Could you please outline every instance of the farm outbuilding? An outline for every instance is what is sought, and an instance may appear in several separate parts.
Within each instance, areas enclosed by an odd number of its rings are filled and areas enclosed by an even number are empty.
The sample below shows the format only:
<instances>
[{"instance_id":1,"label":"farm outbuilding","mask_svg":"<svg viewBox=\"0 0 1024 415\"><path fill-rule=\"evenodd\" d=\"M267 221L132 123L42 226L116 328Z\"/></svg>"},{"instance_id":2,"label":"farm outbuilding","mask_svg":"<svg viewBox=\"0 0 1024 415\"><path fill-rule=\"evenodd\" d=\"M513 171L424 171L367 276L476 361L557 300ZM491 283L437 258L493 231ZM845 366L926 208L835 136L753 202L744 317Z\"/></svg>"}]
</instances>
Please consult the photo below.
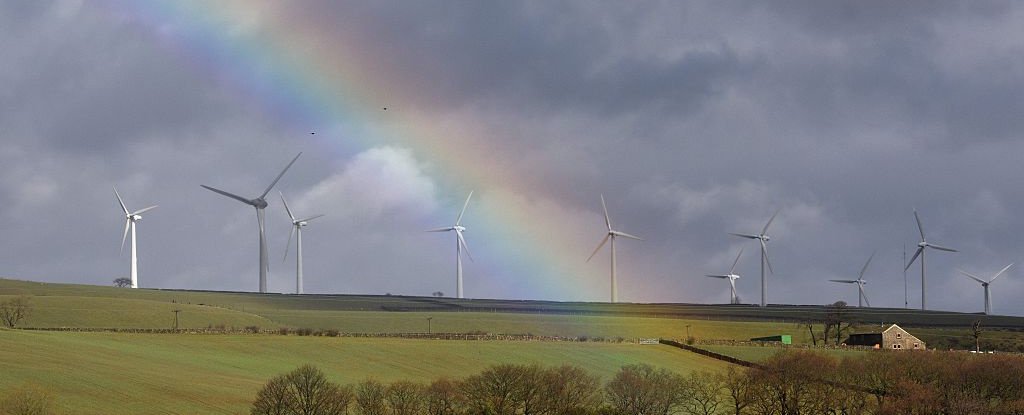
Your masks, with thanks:
<instances>
[{"instance_id":1,"label":"farm outbuilding","mask_svg":"<svg viewBox=\"0 0 1024 415\"><path fill-rule=\"evenodd\" d=\"M872 332L851 334L845 343L849 345L871 346L880 349L905 350L925 350L926 346L924 342L919 339L897 325L893 324L884 330L877 332Z\"/></svg>"},{"instance_id":2,"label":"farm outbuilding","mask_svg":"<svg viewBox=\"0 0 1024 415\"><path fill-rule=\"evenodd\" d=\"M792 344L792 340L791 335L776 335L772 336L754 338L750 339L750 341L755 342L779 342L783 344Z\"/></svg>"}]
</instances>

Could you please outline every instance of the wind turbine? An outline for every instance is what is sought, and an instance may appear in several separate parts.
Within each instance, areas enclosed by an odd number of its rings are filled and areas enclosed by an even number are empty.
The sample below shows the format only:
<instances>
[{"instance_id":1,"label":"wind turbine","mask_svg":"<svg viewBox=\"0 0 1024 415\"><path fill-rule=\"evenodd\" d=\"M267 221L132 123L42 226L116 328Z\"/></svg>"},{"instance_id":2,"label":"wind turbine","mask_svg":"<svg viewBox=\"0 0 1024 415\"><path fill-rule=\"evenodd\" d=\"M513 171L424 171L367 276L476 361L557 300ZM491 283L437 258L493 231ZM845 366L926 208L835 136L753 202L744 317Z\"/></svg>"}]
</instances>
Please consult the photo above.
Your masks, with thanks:
<instances>
[{"instance_id":1,"label":"wind turbine","mask_svg":"<svg viewBox=\"0 0 1024 415\"><path fill-rule=\"evenodd\" d=\"M303 219L296 219L289 207L282 193L279 191L284 206L288 215L291 220L292 226L284 256L286 260L290 245L292 235L295 234L297 246L296 261L296 294L303 294L303 273L302 240L301 233L303 227L307 226L309 221L324 216L323 213Z\"/></svg>"},{"instance_id":2,"label":"wind turbine","mask_svg":"<svg viewBox=\"0 0 1024 415\"><path fill-rule=\"evenodd\" d=\"M142 219L141 214L159 206L156 205L144 208L130 213L114 186L114 192L123 211L126 219L124 231L122 239L121 251L123 254L124 245L130 229L131 235L131 269L130 273L131 283L131 288L138 288L137 261L136 226L136 222Z\"/></svg>"},{"instance_id":3,"label":"wind turbine","mask_svg":"<svg viewBox=\"0 0 1024 415\"><path fill-rule=\"evenodd\" d=\"M964 275L978 282L983 286L984 292L984 313L987 315L991 314L990 289L990 284L1013 265L1012 262L997 273L987 281L984 280L963 270L958 270Z\"/></svg>"},{"instance_id":4,"label":"wind turbine","mask_svg":"<svg viewBox=\"0 0 1024 415\"><path fill-rule=\"evenodd\" d=\"M918 249L905 266L905 270L909 268L920 255L921 261L921 309L926 310L926 297L925 264L925 249L930 248L943 251L952 252L958 252L957 250L950 248L943 247L929 243L926 240L922 224L919 218L918 213L914 210L915 219L920 232L921 240L918 244Z\"/></svg>"},{"instance_id":5,"label":"wind turbine","mask_svg":"<svg viewBox=\"0 0 1024 415\"><path fill-rule=\"evenodd\" d=\"M264 210L268 204L264 198L299 157L302 153L300 151L272 182L261 195L253 199L249 199L221 190L205 185L200 186L214 192L252 206L256 209L259 232L259 247L260 251L259 256L259 289L260 293L267 293L267 273L269 269L265 231Z\"/></svg>"},{"instance_id":6,"label":"wind turbine","mask_svg":"<svg viewBox=\"0 0 1024 415\"><path fill-rule=\"evenodd\" d=\"M760 234L754 235L749 234L729 233L732 235L744 238L758 240L760 244L761 250L761 301L760 306L765 307L767 303L766 297L767 295L767 286L765 270L766 263L769 271L769 272L774 273L767 253L766 243L771 239L767 234L768 229L779 212L778 209L771 217L763 228Z\"/></svg>"},{"instance_id":7,"label":"wind turbine","mask_svg":"<svg viewBox=\"0 0 1024 415\"><path fill-rule=\"evenodd\" d=\"M858 307L862 307L866 304L870 308L870 304L864 290L864 286L867 282L862 278L872 260L875 253L873 252L862 268L859 274L858 279L854 280L839 280L833 279L828 281L840 283L846 283L857 284L859 297L858 298Z\"/></svg>"},{"instance_id":8,"label":"wind turbine","mask_svg":"<svg viewBox=\"0 0 1024 415\"><path fill-rule=\"evenodd\" d=\"M717 275L707 274L706 277L725 279L729 280L731 291L731 304L739 304L740 302L739 298L737 294L736 289L735 280L740 278L740 276L735 274L735 268L743 252L743 248L742 247L732 265L728 274L722 275Z\"/></svg>"},{"instance_id":9,"label":"wind turbine","mask_svg":"<svg viewBox=\"0 0 1024 415\"><path fill-rule=\"evenodd\" d=\"M462 250L465 249L467 255L472 262L472 257L464 238L463 233L467 229L461 225L461 220L465 212L469 202L473 194L472 190L468 196L461 211L456 220L455 225L449 227L445 227L428 230L427 232L442 232L455 231L456 235L456 252L457 266L456 270L457 284L457 298L463 298L463 270L461 256Z\"/></svg>"},{"instance_id":10,"label":"wind turbine","mask_svg":"<svg viewBox=\"0 0 1024 415\"><path fill-rule=\"evenodd\" d=\"M613 230L610 221L604 198L602 193L601 197L602 207L604 211L607 229L607 233L600 243L587 260L587 262L594 257L599 250L610 240L611 242L610 248L611 258L611 303L617 302L616 260L615 241L615 237L620 236L637 240L643 240L642 238L623 232Z\"/></svg>"}]
</instances>

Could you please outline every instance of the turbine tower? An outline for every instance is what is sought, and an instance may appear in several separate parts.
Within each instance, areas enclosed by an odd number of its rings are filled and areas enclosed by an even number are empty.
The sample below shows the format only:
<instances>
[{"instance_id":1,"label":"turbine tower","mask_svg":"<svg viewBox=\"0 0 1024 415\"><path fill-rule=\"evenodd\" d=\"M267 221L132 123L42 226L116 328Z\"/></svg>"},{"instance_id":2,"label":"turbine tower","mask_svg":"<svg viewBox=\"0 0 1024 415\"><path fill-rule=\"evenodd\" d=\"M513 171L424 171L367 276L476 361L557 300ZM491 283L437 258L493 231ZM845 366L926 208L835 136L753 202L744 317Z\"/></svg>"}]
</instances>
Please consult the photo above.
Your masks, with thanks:
<instances>
[{"instance_id":1,"label":"turbine tower","mask_svg":"<svg viewBox=\"0 0 1024 415\"><path fill-rule=\"evenodd\" d=\"M637 240L643 240L642 238L623 232L613 230L608 213L603 195L601 195L602 209L603 207L607 229L607 233L600 243L587 260L588 263L604 245L610 240L611 266L611 303L617 302L616 258L615 243L615 237L620 236Z\"/></svg>"},{"instance_id":2,"label":"turbine tower","mask_svg":"<svg viewBox=\"0 0 1024 415\"><path fill-rule=\"evenodd\" d=\"M129 212L115 187L114 192L122 209L126 219L122 240L121 251L123 253L125 242L130 229L131 237L131 263L130 270L131 288L138 288L137 257L136 230L136 222L142 219L141 214L157 207L157 205L144 208L133 212Z\"/></svg>"},{"instance_id":3,"label":"turbine tower","mask_svg":"<svg viewBox=\"0 0 1024 415\"><path fill-rule=\"evenodd\" d=\"M735 268L743 252L743 248L742 247L730 269L729 273L724 275L720 275L706 274L706 277L725 279L729 280L731 291L731 297L730 304L739 304L740 302L739 298L737 294L736 289L735 280L740 278L740 276L735 274Z\"/></svg>"},{"instance_id":4,"label":"turbine tower","mask_svg":"<svg viewBox=\"0 0 1024 415\"><path fill-rule=\"evenodd\" d=\"M221 190L205 185L200 186L214 192L252 206L256 209L259 232L259 293L267 293L267 273L269 269L265 231L264 210L268 204L264 198L272 189L285 173L299 157L302 153L300 151L272 182L261 195L253 199L249 199Z\"/></svg>"},{"instance_id":5,"label":"turbine tower","mask_svg":"<svg viewBox=\"0 0 1024 415\"><path fill-rule=\"evenodd\" d=\"M854 280L839 280L833 279L828 281L840 283L846 283L857 284L858 288L858 307L862 307L866 304L870 308L870 304L864 290L864 286L866 282L863 278L865 272L872 260L875 253L873 252L862 268L859 274L858 279Z\"/></svg>"},{"instance_id":6,"label":"turbine tower","mask_svg":"<svg viewBox=\"0 0 1024 415\"><path fill-rule=\"evenodd\" d=\"M988 280L986 281L963 270L958 270L964 275L978 282L983 286L984 292L984 314L988 315L991 314L991 305L990 284L1013 265L1012 263L1005 267Z\"/></svg>"},{"instance_id":7,"label":"turbine tower","mask_svg":"<svg viewBox=\"0 0 1024 415\"><path fill-rule=\"evenodd\" d=\"M957 250L932 244L926 241L925 235L922 224L917 213L914 209L914 215L919 231L922 240L918 244L918 249L905 266L905 270L909 269L909 268L920 255L921 273L921 309L926 311L926 291L925 268L925 249L930 248L942 251L953 252L958 252Z\"/></svg>"},{"instance_id":8,"label":"turbine tower","mask_svg":"<svg viewBox=\"0 0 1024 415\"><path fill-rule=\"evenodd\" d=\"M461 221L474 191L471 191L465 202L463 207L458 216L454 225L449 227L445 227L428 230L427 232L442 232L455 231L456 235L456 260L457 298L463 298L463 269L461 257L462 250L465 249L467 255L472 262L472 257L469 251L468 246L465 241L463 234L467 229L461 225Z\"/></svg>"},{"instance_id":9,"label":"turbine tower","mask_svg":"<svg viewBox=\"0 0 1024 415\"><path fill-rule=\"evenodd\" d=\"M760 234L754 235L749 234L729 233L732 235L744 238L758 240L760 244L761 250L761 301L760 306L764 308L767 304L767 284L765 270L766 263L769 272L774 273L767 253L766 243L771 239L767 234L768 229L779 212L778 209L771 217L763 228Z\"/></svg>"},{"instance_id":10,"label":"turbine tower","mask_svg":"<svg viewBox=\"0 0 1024 415\"><path fill-rule=\"evenodd\" d=\"M303 267L302 244L302 239L301 235L303 227L307 226L309 222L325 215L319 214L303 219L296 219L289 207L282 193L279 191L284 206L292 224L290 233L284 256L285 261L290 248L290 244L293 234L295 234L297 246L296 261L296 294L303 294Z\"/></svg>"}]
</instances>

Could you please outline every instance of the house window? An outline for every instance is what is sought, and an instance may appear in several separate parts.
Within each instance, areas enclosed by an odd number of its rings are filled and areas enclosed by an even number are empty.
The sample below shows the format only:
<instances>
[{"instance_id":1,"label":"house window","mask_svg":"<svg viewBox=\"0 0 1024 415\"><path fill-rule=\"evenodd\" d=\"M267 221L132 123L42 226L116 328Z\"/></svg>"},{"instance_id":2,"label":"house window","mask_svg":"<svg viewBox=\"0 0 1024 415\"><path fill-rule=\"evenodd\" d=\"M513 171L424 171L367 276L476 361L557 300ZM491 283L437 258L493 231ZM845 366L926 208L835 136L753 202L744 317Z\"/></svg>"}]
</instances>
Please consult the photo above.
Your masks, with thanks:
<instances>
[{"instance_id":1,"label":"house window","mask_svg":"<svg viewBox=\"0 0 1024 415\"><path fill-rule=\"evenodd\" d=\"M913 347L916 349L919 348L919 343L914 343Z\"/></svg>"},{"instance_id":2,"label":"house window","mask_svg":"<svg viewBox=\"0 0 1024 415\"><path fill-rule=\"evenodd\" d=\"M900 333L896 333L896 337L899 339L902 338L902 334Z\"/></svg>"},{"instance_id":3,"label":"house window","mask_svg":"<svg viewBox=\"0 0 1024 415\"><path fill-rule=\"evenodd\" d=\"M891 347L893 347L893 349L897 349L899 345L897 344L895 344Z\"/></svg>"}]
</instances>

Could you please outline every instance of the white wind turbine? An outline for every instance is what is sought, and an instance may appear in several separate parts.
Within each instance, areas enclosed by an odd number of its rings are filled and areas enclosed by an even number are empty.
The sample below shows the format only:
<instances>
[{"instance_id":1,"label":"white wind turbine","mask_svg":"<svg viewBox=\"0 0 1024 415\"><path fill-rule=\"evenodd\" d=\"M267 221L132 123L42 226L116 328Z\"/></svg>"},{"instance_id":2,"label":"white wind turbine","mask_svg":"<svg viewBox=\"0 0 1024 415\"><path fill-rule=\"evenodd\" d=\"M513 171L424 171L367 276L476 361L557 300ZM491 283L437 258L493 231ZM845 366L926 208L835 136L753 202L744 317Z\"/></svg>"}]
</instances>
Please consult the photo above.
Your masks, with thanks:
<instances>
[{"instance_id":1,"label":"white wind turbine","mask_svg":"<svg viewBox=\"0 0 1024 415\"><path fill-rule=\"evenodd\" d=\"M914 214L921 238L917 250L905 267L906 271L920 255L921 273L921 309L926 311L926 292L925 269L925 249L930 248L943 251L952 252L958 252L957 250L932 244L926 241L925 235L922 224L917 213L914 209Z\"/></svg>"},{"instance_id":2,"label":"white wind turbine","mask_svg":"<svg viewBox=\"0 0 1024 415\"><path fill-rule=\"evenodd\" d=\"M870 304L864 290L864 286L866 282L863 278L865 272L872 260L875 253L872 253L862 268L859 274L858 279L854 280L839 280L833 279L828 281L840 283L846 283L857 284L858 288L858 307L862 307L866 304L870 308Z\"/></svg>"},{"instance_id":3,"label":"white wind turbine","mask_svg":"<svg viewBox=\"0 0 1024 415\"><path fill-rule=\"evenodd\" d=\"M740 300L737 294L735 280L740 278L740 276L735 274L735 268L743 252L743 248L741 248L729 271L729 273L724 275L719 275L707 274L706 277L725 279L729 280L731 291L731 297L730 304L739 304Z\"/></svg>"},{"instance_id":4,"label":"white wind turbine","mask_svg":"<svg viewBox=\"0 0 1024 415\"><path fill-rule=\"evenodd\" d=\"M463 269L461 257L462 250L465 249L467 255L472 262L472 257L469 251L468 246L465 241L463 234L467 229L461 225L461 221L471 198L473 194L472 190L468 196L461 211L456 220L455 225L449 227L445 227L428 230L427 232L442 232L455 231L456 235L456 258L457 266L456 270L457 284L457 298L463 298Z\"/></svg>"},{"instance_id":5,"label":"white wind turbine","mask_svg":"<svg viewBox=\"0 0 1024 415\"><path fill-rule=\"evenodd\" d=\"M290 244L293 234L295 234L297 246L296 261L296 294L303 294L303 267L302 244L302 228L308 225L308 221L324 216L323 214L316 215L303 219L296 219L289 207L282 193L279 191L283 203L287 213L291 221L292 225L284 256L285 260L290 249Z\"/></svg>"},{"instance_id":6,"label":"white wind turbine","mask_svg":"<svg viewBox=\"0 0 1024 415\"><path fill-rule=\"evenodd\" d=\"M131 288L138 288L137 261L136 228L136 222L142 219L141 214L159 206L156 205L144 208L133 212L129 212L115 187L114 192L123 211L126 219L124 231L122 239L121 251L123 254L124 245L130 229L131 237L131 266L130 270Z\"/></svg>"},{"instance_id":7,"label":"white wind turbine","mask_svg":"<svg viewBox=\"0 0 1024 415\"><path fill-rule=\"evenodd\" d=\"M620 236L637 240L643 240L642 238L623 232L613 230L608 213L603 195L601 195L602 209L603 207L607 229L607 233L600 243L587 260L587 262L594 257L599 250L610 240L611 242L610 248L611 266L611 303L617 302L616 258L615 243L615 237Z\"/></svg>"},{"instance_id":8,"label":"white wind turbine","mask_svg":"<svg viewBox=\"0 0 1024 415\"><path fill-rule=\"evenodd\" d=\"M988 280L986 281L963 270L958 270L963 274L968 277L982 284L984 291L984 313L987 315L991 314L991 305L990 284L1013 265L1012 263L1005 267Z\"/></svg>"},{"instance_id":9,"label":"white wind turbine","mask_svg":"<svg viewBox=\"0 0 1024 415\"><path fill-rule=\"evenodd\" d=\"M769 227L779 212L778 209L771 217L762 230L760 234L754 235L749 234L729 233L732 235L749 239L754 239L759 241L761 249L761 301L760 306L765 307L767 303L766 297L767 295L767 286L765 270L766 263L769 271L774 274L767 252L766 244L771 238L766 234Z\"/></svg>"},{"instance_id":10,"label":"white wind turbine","mask_svg":"<svg viewBox=\"0 0 1024 415\"><path fill-rule=\"evenodd\" d=\"M281 172L259 197L253 199L249 199L221 190L205 185L200 186L214 192L252 206L256 209L259 232L259 290L262 294L267 292L267 273L269 269L265 232L264 209L269 205L264 198L299 157L303 153L299 152Z\"/></svg>"}]
</instances>

